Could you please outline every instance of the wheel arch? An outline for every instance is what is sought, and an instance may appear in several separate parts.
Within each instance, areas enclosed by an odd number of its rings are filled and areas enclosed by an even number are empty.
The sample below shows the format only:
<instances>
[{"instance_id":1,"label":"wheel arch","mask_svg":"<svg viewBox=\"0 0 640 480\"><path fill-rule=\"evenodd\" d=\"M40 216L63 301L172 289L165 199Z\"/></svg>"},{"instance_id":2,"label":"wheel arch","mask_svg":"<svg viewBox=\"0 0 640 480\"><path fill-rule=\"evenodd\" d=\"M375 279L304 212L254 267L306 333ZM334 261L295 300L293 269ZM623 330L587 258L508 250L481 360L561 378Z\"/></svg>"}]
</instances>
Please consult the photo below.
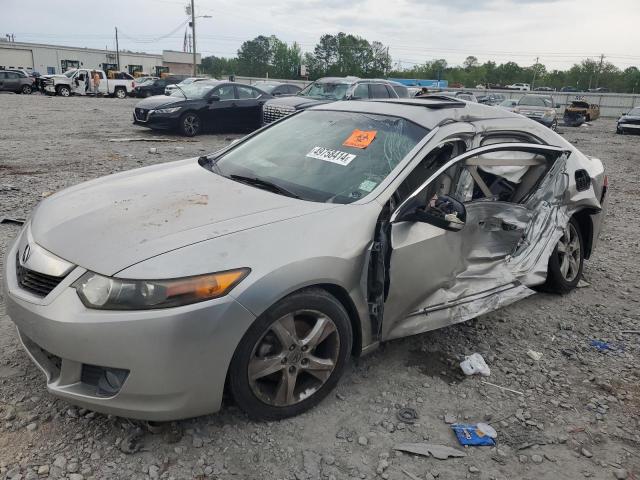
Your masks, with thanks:
<instances>
[{"instance_id":1,"label":"wheel arch","mask_svg":"<svg viewBox=\"0 0 640 480\"><path fill-rule=\"evenodd\" d=\"M323 289L336 298L344 307L348 314L352 329L353 341L351 351L352 356L359 356L362 351L362 327L361 320L354 302L346 290L342 287L336 284L322 283L305 288L314 288L312 287Z\"/></svg>"},{"instance_id":2,"label":"wheel arch","mask_svg":"<svg viewBox=\"0 0 640 480\"><path fill-rule=\"evenodd\" d=\"M579 226L581 235L584 243L584 258L589 259L591 255L594 242L593 236L594 228L592 217L592 213L596 213L591 209L582 209L574 214L573 216L576 220Z\"/></svg>"}]
</instances>

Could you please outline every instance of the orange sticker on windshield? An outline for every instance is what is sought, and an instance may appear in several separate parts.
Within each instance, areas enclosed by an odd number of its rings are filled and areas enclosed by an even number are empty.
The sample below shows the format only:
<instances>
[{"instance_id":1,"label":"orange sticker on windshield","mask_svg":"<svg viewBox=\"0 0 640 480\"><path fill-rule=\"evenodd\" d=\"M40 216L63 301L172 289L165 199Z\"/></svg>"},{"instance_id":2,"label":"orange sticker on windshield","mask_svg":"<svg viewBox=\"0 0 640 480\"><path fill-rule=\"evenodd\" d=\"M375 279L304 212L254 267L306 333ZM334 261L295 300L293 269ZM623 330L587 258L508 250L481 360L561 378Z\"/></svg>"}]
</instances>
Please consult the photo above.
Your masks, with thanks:
<instances>
[{"instance_id":1,"label":"orange sticker on windshield","mask_svg":"<svg viewBox=\"0 0 640 480\"><path fill-rule=\"evenodd\" d=\"M364 149L368 147L374 139L378 131L364 131L357 129L352 132L352 133L348 139L342 145L355 148Z\"/></svg>"}]
</instances>

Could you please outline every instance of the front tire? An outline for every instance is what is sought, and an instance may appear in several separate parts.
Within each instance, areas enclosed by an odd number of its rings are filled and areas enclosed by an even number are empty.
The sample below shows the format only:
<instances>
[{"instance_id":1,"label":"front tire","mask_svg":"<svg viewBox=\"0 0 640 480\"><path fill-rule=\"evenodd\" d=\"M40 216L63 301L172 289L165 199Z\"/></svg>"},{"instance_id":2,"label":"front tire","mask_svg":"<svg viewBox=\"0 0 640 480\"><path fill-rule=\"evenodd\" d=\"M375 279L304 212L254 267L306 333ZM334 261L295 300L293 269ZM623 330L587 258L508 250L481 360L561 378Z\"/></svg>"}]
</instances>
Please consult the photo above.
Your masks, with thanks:
<instances>
[{"instance_id":1,"label":"front tire","mask_svg":"<svg viewBox=\"0 0 640 480\"><path fill-rule=\"evenodd\" d=\"M573 217L564 229L563 235L558 242L549 260L547 278L543 289L548 292L564 294L569 292L577 286L582 276L584 261L584 243L578 222Z\"/></svg>"},{"instance_id":2,"label":"front tire","mask_svg":"<svg viewBox=\"0 0 640 480\"><path fill-rule=\"evenodd\" d=\"M229 383L232 395L239 407L252 417L261 420L277 420L297 415L314 407L335 387L343 372L351 350L353 334L349 317L344 307L334 296L321 289L308 289L291 295L278 302L259 317L244 335L235 352L229 370Z\"/></svg>"},{"instance_id":3,"label":"front tire","mask_svg":"<svg viewBox=\"0 0 640 480\"><path fill-rule=\"evenodd\" d=\"M23 85L21 89L21 93L27 95L32 93L32 87L29 85Z\"/></svg>"},{"instance_id":4,"label":"front tire","mask_svg":"<svg viewBox=\"0 0 640 480\"><path fill-rule=\"evenodd\" d=\"M557 119L554 119L550 127L552 131L557 131L558 123Z\"/></svg>"},{"instance_id":5,"label":"front tire","mask_svg":"<svg viewBox=\"0 0 640 480\"><path fill-rule=\"evenodd\" d=\"M202 127L202 123L200 118L197 113L192 112L188 112L181 116L179 125L180 131L184 136L191 137L198 135L201 131Z\"/></svg>"},{"instance_id":6,"label":"front tire","mask_svg":"<svg viewBox=\"0 0 640 480\"><path fill-rule=\"evenodd\" d=\"M69 87L65 86L61 86L57 88L57 94L63 97L69 97L71 93Z\"/></svg>"}]
</instances>

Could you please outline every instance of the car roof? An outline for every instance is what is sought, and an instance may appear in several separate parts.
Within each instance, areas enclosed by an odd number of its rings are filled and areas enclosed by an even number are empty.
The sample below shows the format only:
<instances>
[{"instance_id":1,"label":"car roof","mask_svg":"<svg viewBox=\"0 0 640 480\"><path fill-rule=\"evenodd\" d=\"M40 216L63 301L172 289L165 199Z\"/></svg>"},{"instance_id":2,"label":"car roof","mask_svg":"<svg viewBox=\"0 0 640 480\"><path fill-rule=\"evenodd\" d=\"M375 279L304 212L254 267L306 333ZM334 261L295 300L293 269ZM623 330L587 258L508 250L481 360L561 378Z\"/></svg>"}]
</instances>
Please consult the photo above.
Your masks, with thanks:
<instances>
[{"instance_id":1,"label":"car roof","mask_svg":"<svg viewBox=\"0 0 640 480\"><path fill-rule=\"evenodd\" d=\"M317 80L316 81L316 82L321 83L335 83L350 84L360 80L362 80L358 77L352 76L349 76L345 77L324 77Z\"/></svg>"},{"instance_id":2,"label":"car roof","mask_svg":"<svg viewBox=\"0 0 640 480\"><path fill-rule=\"evenodd\" d=\"M339 101L312 107L308 110L325 110L376 114L400 117L409 120L430 130L443 123L450 121L465 121L486 120L504 118L522 118L519 116L506 110L475 103L468 103L455 98L442 95L434 95L413 98L383 99L364 101Z\"/></svg>"}]
</instances>

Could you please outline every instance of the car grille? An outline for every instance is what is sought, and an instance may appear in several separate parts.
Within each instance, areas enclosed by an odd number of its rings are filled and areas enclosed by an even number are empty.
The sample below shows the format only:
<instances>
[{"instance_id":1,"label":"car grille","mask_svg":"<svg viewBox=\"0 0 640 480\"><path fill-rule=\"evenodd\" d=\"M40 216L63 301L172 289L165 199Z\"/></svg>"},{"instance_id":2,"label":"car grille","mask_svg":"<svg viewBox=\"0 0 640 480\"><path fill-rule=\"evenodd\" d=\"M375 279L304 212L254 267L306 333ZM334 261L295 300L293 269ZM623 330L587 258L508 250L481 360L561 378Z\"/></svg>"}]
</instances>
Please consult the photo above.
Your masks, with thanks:
<instances>
[{"instance_id":1,"label":"car grille","mask_svg":"<svg viewBox=\"0 0 640 480\"><path fill-rule=\"evenodd\" d=\"M619 122L623 125L625 124L640 125L640 119L625 119L621 122Z\"/></svg>"},{"instance_id":2,"label":"car grille","mask_svg":"<svg viewBox=\"0 0 640 480\"><path fill-rule=\"evenodd\" d=\"M289 115L295 112L297 110L293 107L288 106L272 105L266 104L263 108L263 114L262 121L263 125L269 124L281 118Z\"/></svg>"},{"instance_id":3,"label":"car grille","mask_svg":"<svg viewBox=\"0 0 640 480\"><path fill-rule=\"evenodd\" d=\"M539 118L543 117L544 113L540 111L526 110L521 110L520 113L528 117Z\"/></svg>"},{"instance_id":4,"label":"car grille","mask_svg":"<svg viewBox=\"0 0 640 480\"><path fill-rule=\"evenodd\" d=\"M146 122L148 116L149 110L141 108L135 108L134 110L134 114L137 120L140 121Z\"/></svg>"},{"instance_id":5,"label":"car grille","mask_svg":"<svg viewBox=\"0 0 640 480\"><path fill-rule=\"evenodd\" d=\"M23 289L43 298L50 293L65 277L57 277L48 275L28 269L21 265L18 258L16 258L16 272L18 283Z\"/></svg>"}]
</instances>

